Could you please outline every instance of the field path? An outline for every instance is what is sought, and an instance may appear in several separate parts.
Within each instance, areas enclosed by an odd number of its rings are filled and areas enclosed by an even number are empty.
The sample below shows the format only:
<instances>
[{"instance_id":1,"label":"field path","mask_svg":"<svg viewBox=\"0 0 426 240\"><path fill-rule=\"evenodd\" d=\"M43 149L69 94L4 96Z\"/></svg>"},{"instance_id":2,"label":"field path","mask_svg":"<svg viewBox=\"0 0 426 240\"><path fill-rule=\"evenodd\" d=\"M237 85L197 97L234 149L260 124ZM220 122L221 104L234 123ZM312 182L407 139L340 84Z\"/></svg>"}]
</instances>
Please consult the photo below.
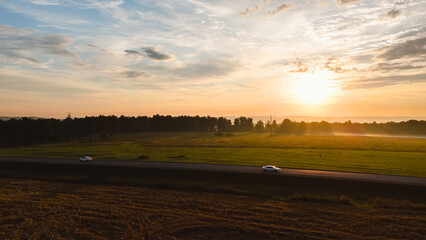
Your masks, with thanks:
<instances>
[{"instance_id":1,"label":"field path","mask_svg":"<svg viewBox=\"0 0 426 240\"><path fill-rule=\"evenodd\" d=\"M79 162L79 160L73 159L32 158L24 157L0 157L0 162L38 163L45 164L57 164L76 165L89 164L95 166L129 167L134 168L150 168L177 169L196 170L211 171L232 172L251 173L274 174L297 176L303 176L327 178L368 181L375 182L381 182L405 184L413 184L426 186L426 178L378 174L347 172L317 170L301 169L295 169L283 168L281 173L263 173L260 166L229 165L194 163L164 162L136 161L113 161L95 160L89 163Z\"/></svg>"}]
</instances>

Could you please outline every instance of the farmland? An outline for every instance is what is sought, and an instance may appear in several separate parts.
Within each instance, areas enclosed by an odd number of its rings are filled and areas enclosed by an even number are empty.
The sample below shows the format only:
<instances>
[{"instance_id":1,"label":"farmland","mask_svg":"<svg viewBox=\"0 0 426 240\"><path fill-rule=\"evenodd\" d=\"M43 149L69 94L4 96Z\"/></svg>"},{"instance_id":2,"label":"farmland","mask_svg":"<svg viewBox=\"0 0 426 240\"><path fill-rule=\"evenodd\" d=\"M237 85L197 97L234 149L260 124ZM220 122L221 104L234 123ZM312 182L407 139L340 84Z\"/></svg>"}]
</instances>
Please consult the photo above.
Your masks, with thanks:
<instances>
[{"instance_id":1,"label":"farmland","mask_svg":"<svg viewBox=\"0 0 426 240\"><path fill-rule=\"evenodd\" d=\"M382 183L257 173L224 172L99 166L82 164L65 165L57 164L31 164L10 161L0 163L0 239L421 239L426 233L424 216L426 212L424 186ZM270 163L286 167L382 173L425 177L426 152L424 139L362 137L348 136L271 136L261 133L235 133L223 136L215 136L211 133L139 133L76 139L50 144L0 149L0 155L60 158L77 158L87 154L96 159L113 160L154 161L190 162L255 165Z\"/></svg>"},{"instance_id":2,"label":"farmland","mask_svg":"<svg viewBox=\"0 0 426 240\"><path fill-rule=\"evenodd\" d=\"M78 158L84 155L91 155L94 159L115 160L129 160L136 161L140 158L151 161L190 162L245 165L258 165L272 164L282 167L361 172L426 177L426 139L347 136L292 136L278 135L270 136L264 133L235 133L223 136L215 136L211 133L184 132L172 133L143 133L121 134L110 136L94 136L90 138L74 139L57 143L16 148L6 148L0 149L0 156L17 156L63 158Z\"/></svg>"},{"instance_id":3,"label":"farmland","mask_svg":"<svg viewBox=\"0 0 426 240\"><path fill-rule=\"evenodd\" d=\"M7 239L325 239L421 239L425 234L425 205L413 205L406 202L398 205L387 204L385 199L362 203L356 203L349 199L333 202L293 195L285 200L278 200L240 195L221 193L125 186L76 184L34 180L0 178L0 203L0 239Z\"/></svg>"}]
</instances>

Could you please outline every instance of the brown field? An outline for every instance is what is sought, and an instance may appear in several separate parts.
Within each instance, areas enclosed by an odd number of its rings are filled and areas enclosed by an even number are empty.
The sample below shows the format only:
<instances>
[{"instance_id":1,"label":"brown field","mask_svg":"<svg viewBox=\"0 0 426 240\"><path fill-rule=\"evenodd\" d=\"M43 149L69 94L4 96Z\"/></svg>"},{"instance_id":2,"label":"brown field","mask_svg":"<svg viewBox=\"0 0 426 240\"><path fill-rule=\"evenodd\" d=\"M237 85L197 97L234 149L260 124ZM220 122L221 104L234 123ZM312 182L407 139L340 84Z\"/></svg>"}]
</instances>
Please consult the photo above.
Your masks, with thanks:
<instances>
[{"instance_id":1,"label":"brown field","mask_svg":"<svg viewBox=\"0 0 426 240\"><path fill-rule=\"evenodd\" d=\"M160 190L142 187L75 184L35 180L0 178L0 239L331 239L423 239L426 234L426 208L397 206L390 207L377 201L373 204L360 204L344 201L339 204L316 201L297 196L283 201L241 195L165 189Z\"/></svg>"}]
</instances>

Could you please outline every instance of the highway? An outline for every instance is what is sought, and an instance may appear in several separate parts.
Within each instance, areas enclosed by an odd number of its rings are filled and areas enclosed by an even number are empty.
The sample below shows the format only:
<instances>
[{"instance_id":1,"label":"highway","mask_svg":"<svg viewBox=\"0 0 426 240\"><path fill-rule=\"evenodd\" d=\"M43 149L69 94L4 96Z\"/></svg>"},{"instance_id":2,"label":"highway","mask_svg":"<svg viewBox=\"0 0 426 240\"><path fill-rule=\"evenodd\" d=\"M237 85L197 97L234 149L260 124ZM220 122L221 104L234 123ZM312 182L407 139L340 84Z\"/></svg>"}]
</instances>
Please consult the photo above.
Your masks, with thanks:
<instances>
[{"instance_id":1,"label":"highway","mask_svg":"<svg viewBox=\"0 0 426 240\"><path fill-rule=\"evenodd\" d=\"M208 171L252 173L273 174L295 176L303 176L351 180L355 180L375 182L380 182L404 184L410 184L426 186L426 178L420 177L415 177L377 174L361 173L332 171L282 168L282 173L274 173L270 172L266 173L262 173L261 166L226 165L214 164L190 163L164 162L136 161L130 161L94 160L91 162L81 162L77 159L61 159L39 158L15 157L0 157L0 162L36 163L43 164L55 164L78 165L89 164L93 166L104 166L121 167L144 168L171 169L201 170Z\"/></svg>"}]
</instances>

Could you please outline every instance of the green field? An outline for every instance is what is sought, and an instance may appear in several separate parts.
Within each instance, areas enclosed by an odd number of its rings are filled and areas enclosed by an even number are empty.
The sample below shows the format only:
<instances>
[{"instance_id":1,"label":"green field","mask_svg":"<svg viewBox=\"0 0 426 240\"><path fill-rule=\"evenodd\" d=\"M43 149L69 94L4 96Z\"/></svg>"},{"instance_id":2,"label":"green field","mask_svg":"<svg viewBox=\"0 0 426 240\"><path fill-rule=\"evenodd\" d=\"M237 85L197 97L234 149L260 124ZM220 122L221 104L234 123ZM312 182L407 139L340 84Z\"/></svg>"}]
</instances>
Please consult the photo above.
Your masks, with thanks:
<instances>
[{"instance_id":1,"label":"green field","mask_svg":"<svg viewBox=\"0 0 426 240\"><path fill-rule=\"evenodd\" d=\"M57 143L17 148L0 149L0 156L17 156L63 158L78 158L84 155L91 155L94 159L113 160L137 160L141 156L148 156L148 161L191 162L225 164L250 165L258 166L268 164L272 164L282 167L345 171L388 174L426 177L426 139L393 138L348 136L286 136L280 135L270 136L264 133L236 133L232 136L224 137L218 137L210 133L138 133L136 134L125 134L110 136L106 139L101 140L99 136Z\"/></svg>"}]
</instances>

